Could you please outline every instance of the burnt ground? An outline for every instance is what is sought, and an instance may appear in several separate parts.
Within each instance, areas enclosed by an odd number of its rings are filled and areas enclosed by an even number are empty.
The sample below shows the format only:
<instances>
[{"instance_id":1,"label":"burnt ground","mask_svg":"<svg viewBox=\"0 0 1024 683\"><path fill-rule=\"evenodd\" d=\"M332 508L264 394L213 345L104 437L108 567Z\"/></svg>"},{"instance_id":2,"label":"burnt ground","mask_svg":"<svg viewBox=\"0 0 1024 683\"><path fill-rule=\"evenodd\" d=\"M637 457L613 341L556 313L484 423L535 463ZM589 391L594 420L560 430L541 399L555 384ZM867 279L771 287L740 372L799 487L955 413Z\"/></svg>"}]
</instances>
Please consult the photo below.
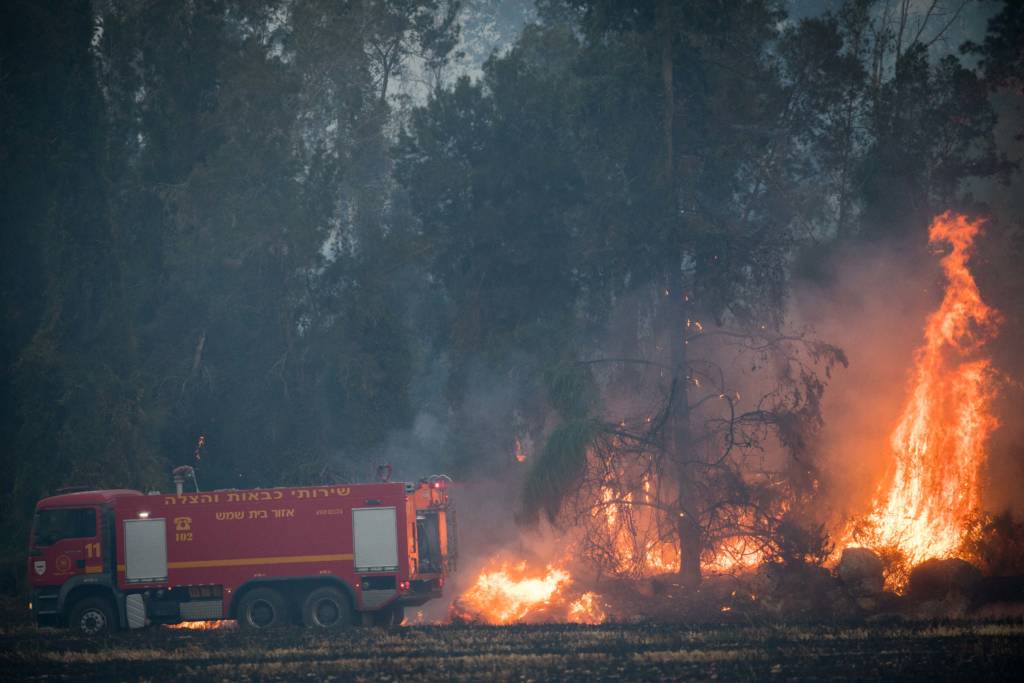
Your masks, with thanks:
<instances>
[{"instance_id":1,"label":"burnt ground","mask_svg":"<svg viewBox=\"0 0 1024 683\"><path fill-rule=\"evenodd\" d=\"M879 679L1020 680L1024 654L1024 620L825 624L739 623L706 624L550 625L495 627L469 625L362 628L320 635L296 628L253 634L235 628L205 631L152 628L94 641L64 632L14 624L0 630L0 680L168 681L182 679L209 681L388 680L626 680L751 679L780 681L798 679L852 680Z\"/></svg>"}]
</instances>

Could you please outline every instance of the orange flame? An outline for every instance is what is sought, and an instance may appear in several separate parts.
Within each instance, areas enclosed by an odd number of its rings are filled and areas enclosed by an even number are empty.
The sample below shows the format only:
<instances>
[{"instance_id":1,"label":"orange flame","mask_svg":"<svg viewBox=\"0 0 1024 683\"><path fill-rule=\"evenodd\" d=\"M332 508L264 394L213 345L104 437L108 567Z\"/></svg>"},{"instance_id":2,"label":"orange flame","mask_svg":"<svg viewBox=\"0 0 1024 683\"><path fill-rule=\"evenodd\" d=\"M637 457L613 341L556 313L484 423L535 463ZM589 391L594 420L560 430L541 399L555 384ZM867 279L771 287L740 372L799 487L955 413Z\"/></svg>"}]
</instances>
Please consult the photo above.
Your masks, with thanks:
<instances>
[{"instance_id":1,"label":"orange flame","mask_svg":"<svg viewBox=\"0 0 1024 683\"><path fill-rule=\"evenodd\" d=\"M522 463L528 458L528 454L524 446L519 438L515 438L515 443L514 456L516 461Z\"/></svg>"},{"instance_id":2,"label":"orange flame","mask_svg":"<svg viewBox=\"0 0 1024 683\"><path fill-rule=\"evenodd\" d=\"M702 558L702 571L713 574L733 574L755 569L766 561L765 552L762 545L758 543L752 537L740 535L727 539L720 544L712 558Z\"/></svg>"},{"instance_id":3,"label":"orange flame","mask_svg":"<svg viewBox=\"0 0 1024 683\"><path fill-rule=\"evenodd\" d=\"M492 567L480 573L471 587L461 595L453 606L453 613L460 618L494 624L507 624L526 621L602 623L606 614L597 602L597 596L591 592L584 593L574 600L567 598L564 591L572 582L569 572L563 568L551 565L541 572L529 570L525 561L514 563L492 563Z\"/></svg>"},{"instance_id":4,"label":"orange flame","mask_svg":"<svg viewBox=\"0 0 1024 683\"><path fill-rule=\"evenodd\" d=\"M985 341L994 334L1000 320L999 313L985 304L967 264L971 248L982 224L956 214L946 213L934 219L929 235L931 245L947 243L953 248L940 262L948 284L941 305L926 321L923 344L916 352L910 395L889 441L895 464L890 480L880 488L869 514L854 538L862 545L877 548L898 548L909 566L930 558L954 557L960 550L970 518L979 508L979 471L985 459L985 442L998 423L989 410L994 393L992 385L993 373L989 359L974 357Z\"/></svg>"},{"instance_id":5,"label":"orange flame","mask_svg":"<svg viewBox=\"0 0 1024 683\"><path fill-rule=\"evenodd\" d=\"M596 594L588 591L582 594L577 600L573 601L569 604L568 615L568 621L573 623L590 624L596 624L603 623L606 618L605 610L596 602L597 598Z\"/></svg>"},{"instance_id":6,"label":"orange flame","mask_svg":"<svg viewBox=\"0 0 1024 683\"><path fill-rule=\"evenodd\" d=\"M507 624L522 620L532 613L548 607L553 599L560 596L562 587L569 581L569 574L563 570L549 565L543 574L535 574L527 570L526 561L511 565L502 562L500 567L480 573L471 588L460 596L458 607L467 613L491 624Z\"/></svg>"},{"instance_id":7,"label":"orange flame","mask_svg":"<svg viewBox=\"0 0 1024 683\"><path fill-rule=\"evenodd\" d=\"M168 628L176 629L199 630L213 630L223 628L227 626L229 622L221 620L215 621L185 621L174 624L167 625Z\"/></svg>"},{"instance_id":8,"label":"orange flame","mask_svg":"<svg viewBox=\"0 0 1024 683\"><path fill-rule=\"evenodd\" d=\"M645 474L641 477L642 506L632 492L618 492L611 484L600 487L600 503L594 507L593 515L603 516L606 536L614 572L623 576L646 576L679 572L679 552L675 539L667 539L660 533L658 512L650 505L656 496L652 491L652 476ZM703 571L712 574L730 574L752 570L766 561L764 545L754 537L738 534L723 541L711 552L704 553L701 563Z\"/></svg>"}]
</instances>

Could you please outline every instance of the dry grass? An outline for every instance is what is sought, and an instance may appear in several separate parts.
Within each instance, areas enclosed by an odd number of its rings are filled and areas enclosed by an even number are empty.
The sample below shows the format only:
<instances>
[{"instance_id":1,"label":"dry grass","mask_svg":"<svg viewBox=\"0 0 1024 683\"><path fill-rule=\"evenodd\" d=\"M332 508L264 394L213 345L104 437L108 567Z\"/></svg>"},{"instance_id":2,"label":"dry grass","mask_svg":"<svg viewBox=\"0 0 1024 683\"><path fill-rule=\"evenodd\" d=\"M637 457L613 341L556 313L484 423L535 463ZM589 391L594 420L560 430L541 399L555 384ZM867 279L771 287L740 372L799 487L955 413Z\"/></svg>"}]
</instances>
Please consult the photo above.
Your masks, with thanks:
<instances>
[{"instance_id":1,"label":"dry grass","mask_svg":"<svg viewBox=\"0 0 1024 683\"><path fill-rule=\"evenodd\" d=\"M287 681L305 678L316 680L598 680L608 678L631 680L701 679L820 678L851 680L896 676L1017 680L1024 649L1024 621L970 622L872 624L646 624L594 626L542 625L523 627L475 627L471 626L359 629L322 635L296 628L257 634L236 630L194 631L155 629L120 634L102 641L83 639L61 631L25 629L0 634L0 679L34 680L161 681L178 679Z\"/></svg>"}]
</instances>

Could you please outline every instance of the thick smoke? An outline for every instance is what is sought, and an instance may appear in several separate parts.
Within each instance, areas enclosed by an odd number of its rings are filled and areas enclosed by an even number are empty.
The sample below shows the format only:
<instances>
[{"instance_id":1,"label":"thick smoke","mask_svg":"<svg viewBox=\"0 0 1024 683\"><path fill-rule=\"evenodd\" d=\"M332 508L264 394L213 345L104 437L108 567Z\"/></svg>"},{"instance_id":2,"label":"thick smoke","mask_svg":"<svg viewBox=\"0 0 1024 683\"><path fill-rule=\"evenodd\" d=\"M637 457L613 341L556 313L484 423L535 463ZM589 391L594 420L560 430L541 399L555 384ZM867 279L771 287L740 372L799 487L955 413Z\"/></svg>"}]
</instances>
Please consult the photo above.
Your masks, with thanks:
<instances>
[{"instance_id":1,"label":"thick smoke","mask_svg":"<svg viewBox=\"0 0 1024 683\"><path fill-rule=\"evenodd\" d=\"M823 407L825 423L818 446L818 461L824 474L822 515L836 531L852 516L866 513L889 464L889 438L903 407L915 349L921 342L925 319L941 298L944 286L938 267L938 256L931 257L923 247L924 239L912 246L881 245L848 249L829 260L827 280L804 281L796 284L793 301L794 319L811 326L819 338L842 348L849 358L849 368L836 370L826 392Z\"/></svg>"}]
</instances>

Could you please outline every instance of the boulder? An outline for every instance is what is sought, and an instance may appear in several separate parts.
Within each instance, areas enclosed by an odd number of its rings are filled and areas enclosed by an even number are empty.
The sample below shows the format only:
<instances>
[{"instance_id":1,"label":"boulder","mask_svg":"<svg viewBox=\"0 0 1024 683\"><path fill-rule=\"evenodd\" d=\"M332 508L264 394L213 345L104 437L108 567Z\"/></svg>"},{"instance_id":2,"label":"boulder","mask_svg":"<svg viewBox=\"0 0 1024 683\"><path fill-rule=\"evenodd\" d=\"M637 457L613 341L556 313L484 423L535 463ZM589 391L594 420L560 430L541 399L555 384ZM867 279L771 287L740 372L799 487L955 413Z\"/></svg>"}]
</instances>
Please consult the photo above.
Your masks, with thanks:
<instances>
[{"instance_id":1,"label":"boulder","mask_svg":"<svg viewBox=\"0 0 1024 683\"><path fill-rule=\"evenodd\" d=\"M823 567L807 565L766 564L758 571L761 575L759 597L762 606L770 613L783 618L807 618L838 617L845 618L856 614L857 609L840 583Z\"/></svg>"},{"instance_id":2,"label":"boulder","mask_svg":"<svg viewBox=\"0 0 1024 683\"><path fill-rule=\"evenodd\" d=\"M928 560L913 568L910 573L906 591L906 598L913 603L923 603L958 598L972 599L982 582L982 575L979 569L964 560L952 558Z\"/></svg>"},{"instance_id":3,"label":"boulder","mask_svg":"<svg viewBox=\"0 0 1024 683\"><path fill-rule=\"evenodd\" d=\"M880 557L870 549L864 548L844 548L837 570L838 577L852 596L858 598L873 599L880 595L884 590L883 563Z\"/></svg>"}]
</instances>

